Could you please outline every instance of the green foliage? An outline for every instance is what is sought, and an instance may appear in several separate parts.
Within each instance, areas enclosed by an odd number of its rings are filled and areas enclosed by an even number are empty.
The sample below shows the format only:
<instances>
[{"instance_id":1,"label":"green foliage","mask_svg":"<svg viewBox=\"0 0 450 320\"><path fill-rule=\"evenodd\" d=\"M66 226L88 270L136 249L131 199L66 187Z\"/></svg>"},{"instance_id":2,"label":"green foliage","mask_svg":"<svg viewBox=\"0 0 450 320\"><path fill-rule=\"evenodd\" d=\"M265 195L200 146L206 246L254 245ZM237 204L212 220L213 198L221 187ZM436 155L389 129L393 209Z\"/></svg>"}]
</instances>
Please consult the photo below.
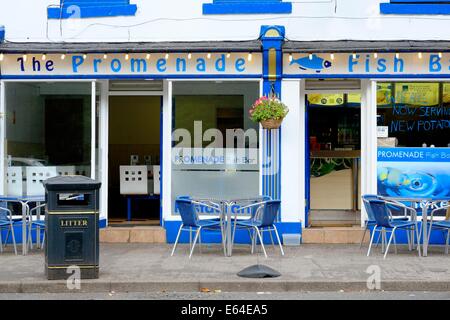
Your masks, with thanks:
<instances>
[{"instance_id":1,"label":"green foliage","mask_svg":"<svg viewBox=\"0 0 450 320\"><path fill-rule=\"evenodd\" d=\"M255 122L259 122L265 120L273 119L276 120L283 119L287 115L289 111L288 107L275 97L266 97L264 96L256 100L249 111L250 119Z\"/></svg>"}]
</instances>

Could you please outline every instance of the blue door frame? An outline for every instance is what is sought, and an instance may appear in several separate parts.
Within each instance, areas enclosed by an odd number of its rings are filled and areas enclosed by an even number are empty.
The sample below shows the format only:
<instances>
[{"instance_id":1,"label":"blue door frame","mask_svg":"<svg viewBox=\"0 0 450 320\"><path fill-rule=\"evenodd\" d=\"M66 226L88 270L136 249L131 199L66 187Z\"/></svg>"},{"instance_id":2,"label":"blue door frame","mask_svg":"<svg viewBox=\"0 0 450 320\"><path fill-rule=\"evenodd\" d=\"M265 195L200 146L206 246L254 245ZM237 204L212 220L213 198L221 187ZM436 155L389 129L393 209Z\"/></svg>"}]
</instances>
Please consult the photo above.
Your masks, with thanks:
<instances>
[{"instance_id":1,"label":"blue door frame","mask_svg":"<svg viewBox=\"0 0 450 320\"><path fill-rule=\"evenodd\" d=\"M305 94L305 201L305 219L304 226L306 229L309 225L310 205L310 159L309 126L309 104Z\"/></svg>"}]
</instances>

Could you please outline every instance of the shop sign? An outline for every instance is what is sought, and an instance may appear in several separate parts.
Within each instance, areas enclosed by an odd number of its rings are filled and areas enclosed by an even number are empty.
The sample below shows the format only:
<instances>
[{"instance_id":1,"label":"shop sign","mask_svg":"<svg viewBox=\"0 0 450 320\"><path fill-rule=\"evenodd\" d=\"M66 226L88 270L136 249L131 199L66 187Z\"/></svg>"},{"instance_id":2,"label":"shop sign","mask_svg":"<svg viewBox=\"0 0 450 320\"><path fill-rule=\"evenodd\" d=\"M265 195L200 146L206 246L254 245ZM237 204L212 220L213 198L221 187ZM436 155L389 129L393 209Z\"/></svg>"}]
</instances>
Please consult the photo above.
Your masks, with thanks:
<instances>
[{"instance_id":1,"label":"shop sign","mask_svg":"<svg viewBox=\"0 0 450 320\"><path fill-rule=\"evenodd\" d=\"M36 77L43 76L47 77L56 76L71 76L75 77L84 76L123 76L174 77L180 76L184 77L195 76L214 76L233 75L238 76L253 75L257 76L262 74L262 58L260 53L253 54L245 53L172 53L168 54L160 53L158 54L75 54L48 55L42 54L35 55L31 54L25 55L5 55L0 63L1 69L1 76L5 77L24 76Z\"/></svg>"},{"instance_id":2,"label":"shop sign","mask_svg":"<svg viewBox=\"0 0 450 320\"><path fill-rule=\"evenodd\" d=\"M378 194L385 196L416 197L450 197L450 149L446 148L378 148L378 170L377 174L378 182Z\"/></svg>"},{"instance_id":3,"label":"shop sign","mask_svg":"<svg viewBox=\"0 0 450 320\"><path fill-rule=\"evenodd\" d=\"M283 63L284 74L288 76L313 76L317 77L326 76L348 75L363 76L401 76L412 75L416 76L423 75L450 75L450 53L361 53L346 53L332 54L328 53L320 54L293 53L291 54L284 54Z\"/></svg>"},{"instance_id":4,"label":"shop sign","mask_svg":"<svg viewBox=\"0 0 450 320\"><path fill-rule=\"evenodd\" d=\"M258 165L258 148L172 148L172 163L175 165Z\"/></svg>"}]
</instances>

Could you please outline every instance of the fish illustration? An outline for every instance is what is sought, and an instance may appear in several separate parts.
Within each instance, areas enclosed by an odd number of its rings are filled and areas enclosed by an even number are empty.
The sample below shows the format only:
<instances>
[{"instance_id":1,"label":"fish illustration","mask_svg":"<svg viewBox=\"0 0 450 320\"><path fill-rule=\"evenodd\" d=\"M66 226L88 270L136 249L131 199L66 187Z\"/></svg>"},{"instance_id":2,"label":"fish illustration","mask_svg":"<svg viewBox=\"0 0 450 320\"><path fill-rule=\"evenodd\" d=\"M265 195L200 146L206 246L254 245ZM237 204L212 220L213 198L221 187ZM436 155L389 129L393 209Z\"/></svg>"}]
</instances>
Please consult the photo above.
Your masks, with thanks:
<instances>
[{"instance_id":1,"label":"fish illustration","mask_svg":"<svg viewBox=\"0 0 450 320\"><path fill-rule=\"evenodd\" d=\"M289 63L291 64L289 65L298 64L300 69L304 70L311 69L309 70L314 70L318 73L319 73L323 70L331 67L332 63L329 61L319 57L317 55L313 54L311 57L309 56L293 60Z\"/></svg>"},{"instance_id":2,"label":"fish illustration","mask_svg":"<svg viewBox=\"0 0 450 320\"><path fill-rule=\"evenodd\" d=\"M378 169L378 186L380 194L391 196L446 196L448 193L448 186L444 185L446 181L448 181L448 176L437 177L429 173L419 171L413 172L404 172L396 168L388 167L383 167Z\"/></svg>"}]
</instances>

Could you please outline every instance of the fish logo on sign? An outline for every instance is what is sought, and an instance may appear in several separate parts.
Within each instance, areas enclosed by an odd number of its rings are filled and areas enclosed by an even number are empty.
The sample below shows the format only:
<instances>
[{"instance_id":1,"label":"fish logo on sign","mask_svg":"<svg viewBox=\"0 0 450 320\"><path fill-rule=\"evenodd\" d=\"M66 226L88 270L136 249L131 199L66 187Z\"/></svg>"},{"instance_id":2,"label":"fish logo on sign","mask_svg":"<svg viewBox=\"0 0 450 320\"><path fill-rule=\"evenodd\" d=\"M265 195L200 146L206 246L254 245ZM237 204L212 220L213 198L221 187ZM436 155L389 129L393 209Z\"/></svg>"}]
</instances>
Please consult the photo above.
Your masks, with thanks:
<instances>
[{"instance_id":1,"label":"fish logo on sign","mask_svg":"<svg viewBox=\"0 0 450 320\"><path fill-rule=\"evenodd\" d=\"M323 70L330 68L333 64L329 61L319 57L317 55L313 54L313 55L293 60L289 63L291 64L289 65L298 64L300 69L305 70L313 70L319 73Z\"/></svg>"}]
</instances>

